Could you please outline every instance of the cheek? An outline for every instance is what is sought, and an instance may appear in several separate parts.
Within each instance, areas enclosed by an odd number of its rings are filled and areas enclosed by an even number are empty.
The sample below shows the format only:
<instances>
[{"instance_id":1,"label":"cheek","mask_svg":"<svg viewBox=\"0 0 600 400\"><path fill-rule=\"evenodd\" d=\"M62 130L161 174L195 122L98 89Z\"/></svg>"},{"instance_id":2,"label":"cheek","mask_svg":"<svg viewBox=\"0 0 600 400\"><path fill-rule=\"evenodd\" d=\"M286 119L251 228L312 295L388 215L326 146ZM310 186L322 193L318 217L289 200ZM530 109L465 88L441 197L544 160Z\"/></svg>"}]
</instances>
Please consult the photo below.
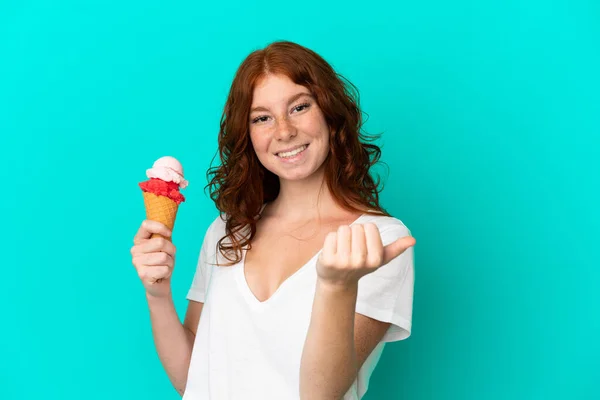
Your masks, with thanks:
<instances>
[{"instance_id":1,"label":"cheek","mask_svg":"<svg viewBox=\"0 0 600 400\"><path fill-rule=\"evenodd\" d=\"M303 128L304 131L314 138L319 138L323 129L322 125L318 119L314 118L305 121Z\"/></svg>"},{"instance_id":2,"label":"cheek","mask_svg":"<svg viewBox=\"0 0 600 400\"><path fill-rule=\"evenodd\" d=\"M329 129L323 117L320 113L316 113L310 117L312 118L307 118L304 122L303 130L307 133L314 139L319 140L323 142L328 142L329 138Z\"/></svg>"},{"instance_id":3,"label":"cheek","mask_svg":"<svg viewBox=\"0 0 600 400\"><path fill-rule=\"evenodd\" d=\"M266 135L262 135L258 133L254 133L250 135L250 136L253 147L256 153L260 154L268 151L269 141L268 137Z\"/></svg>"}]
</instances>

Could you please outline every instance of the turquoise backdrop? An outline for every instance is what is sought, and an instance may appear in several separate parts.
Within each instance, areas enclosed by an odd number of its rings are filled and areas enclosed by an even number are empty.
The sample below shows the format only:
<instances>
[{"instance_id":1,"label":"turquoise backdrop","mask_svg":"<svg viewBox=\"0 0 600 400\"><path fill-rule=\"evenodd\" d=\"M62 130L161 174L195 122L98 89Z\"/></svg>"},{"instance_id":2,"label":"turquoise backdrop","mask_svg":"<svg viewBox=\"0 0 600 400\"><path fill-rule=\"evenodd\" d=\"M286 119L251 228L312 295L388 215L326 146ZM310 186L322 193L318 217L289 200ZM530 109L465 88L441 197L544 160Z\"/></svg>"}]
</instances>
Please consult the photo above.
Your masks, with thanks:
<instances>
[{"instance_id":1,"label":"turquoise backdrop","mask_svg":"<svg viewBox=\"0 0 600 400\"><path fill-rule=\"evenodd\" d=\"M418 242L415 249L416 279L412 337L389 345L373 376L366 400L600 399L599 211L600 105L600 7L598 1L387 1L221 2L6 0L0 2L0 143L2 194L0 321L0 399L177 399L154 351L144 293L131 262L132 238L145 216L139 183L155 158L169 154L181 160L190 183L173 234L178 256L173 282L176 306L181 318L205 230L217 211L204 191L206 171L215 152L219 120L233 74L248 53L278 39L293 40L316 51L359 88L368 132L382 133L385 187L382 204L409 227Z\"/></svg>"}]
</instances>

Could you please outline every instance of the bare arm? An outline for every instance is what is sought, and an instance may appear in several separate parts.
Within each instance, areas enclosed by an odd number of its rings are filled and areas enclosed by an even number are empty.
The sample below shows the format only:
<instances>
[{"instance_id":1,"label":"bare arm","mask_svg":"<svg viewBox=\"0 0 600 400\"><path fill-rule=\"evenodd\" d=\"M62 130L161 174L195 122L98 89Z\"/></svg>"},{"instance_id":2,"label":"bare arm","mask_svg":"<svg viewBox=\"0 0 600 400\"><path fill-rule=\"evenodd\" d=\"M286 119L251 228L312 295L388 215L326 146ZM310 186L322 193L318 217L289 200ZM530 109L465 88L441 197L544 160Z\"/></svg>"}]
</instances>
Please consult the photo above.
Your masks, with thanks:
<instances>
[{"instance_id":1,"label":"bare arm","mask_svg":"<svg viewBox=\"0 0 600 400\"><path fill-rule=\"evenodd\" d=\"M368 357L383 337L390 324L375 320L355 312L358 287L354 286L346 288L331 287L318 281L309 330L302 355L300 384L301 399L322 400L341 399L348 390L356 378L359 370Z\"/></svg>"},{"instance_id":2,"label":"bare arm","mask_svg":"<svg viewBox=\"0 0 600 400\"><path fill-rule=\"evenodd\" d=\"M390 324L363 316L355 312L358 294L358 282L360 278L386 264L417 242L410 236L402 237L384 247L377 226L371 223L362 225L340 226L337 232L330 232L326 238L324 248L317 262L318 279L309 328L303 350L300 371L300 391L301 399L319 400L341 399L354 381L360 368L368 356L383 337Z\"/></svg>"},{"instance_id":3,"label":"bare arm","mask_svg":"<svg viewBox=\"0 0 600 400\"><path fill-rule=\"evenodd\" d=\"M179 394L183 395L185 389L195 335L203 305L204 304L190 300L183 325L179 320L171 296L157 298L147 294L147 299L150 311L152 330L155 346L161 362L171 382Z\"/></svg>"},{"instance_id":4,"label":"bare arm","mask_svg":"<svg viewBox=\"0 0 600 400\"><path fill-rule=\"evenodd\" d=\"M170 380L178 393L183 394L186 386L188 372L196 331L203 306L201 302L189 301L184 323L180 321L173 303L171 290L170 279L174 266L176 249L171 240L171 232L166 226L159 222L150 220L144 220L134 238L134 245L131 249L132 262L145 288L155 346L161 362Z\"/></svg>"}]
</instances>

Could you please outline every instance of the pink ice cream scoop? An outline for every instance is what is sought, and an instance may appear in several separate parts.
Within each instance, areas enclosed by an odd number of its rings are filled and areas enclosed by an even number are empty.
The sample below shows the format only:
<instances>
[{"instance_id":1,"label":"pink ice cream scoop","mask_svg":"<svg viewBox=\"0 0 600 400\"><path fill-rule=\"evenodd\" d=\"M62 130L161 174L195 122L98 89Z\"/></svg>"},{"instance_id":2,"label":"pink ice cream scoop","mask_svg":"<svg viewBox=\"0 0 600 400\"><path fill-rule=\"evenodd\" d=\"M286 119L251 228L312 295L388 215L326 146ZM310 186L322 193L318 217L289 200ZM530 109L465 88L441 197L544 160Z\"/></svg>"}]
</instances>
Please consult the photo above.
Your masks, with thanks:
<instances>
[{"instance_id":1,"label":"pink ice cream scoop","mask_svg":"<svg viewBox=\"0 0 600 400\"><path fill-rule=\"evenodd\" d=\"M172 156L165 156L156 160L151 168L146 171L147 178L155 178L160 179L166 182L173 182L178 184L180 188L184 189L188 185L188 181L184 179L183 168L180 162Z\"/></svg>"}]
</instances>

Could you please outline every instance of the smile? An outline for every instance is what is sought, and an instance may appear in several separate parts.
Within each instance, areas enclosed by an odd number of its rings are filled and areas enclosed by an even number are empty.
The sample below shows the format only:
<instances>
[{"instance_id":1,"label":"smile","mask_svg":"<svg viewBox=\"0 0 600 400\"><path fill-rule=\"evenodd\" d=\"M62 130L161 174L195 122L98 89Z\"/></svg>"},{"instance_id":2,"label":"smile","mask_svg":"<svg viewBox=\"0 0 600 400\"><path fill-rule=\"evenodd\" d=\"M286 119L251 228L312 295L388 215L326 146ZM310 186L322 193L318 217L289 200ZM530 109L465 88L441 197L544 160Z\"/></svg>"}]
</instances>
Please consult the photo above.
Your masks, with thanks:
<instances>
[{"instance_id":1,"label":"smile","mask_svg":"<svg viewBox=\"0 0 600 400\"><path fill-rule=\"evenodd\" d=\"M300 146L290 151L286 152L275 153L277 154L275 155L281 158L291 158L297 155L298 155L308 148L309 144L305 144L305 145Z\"/></svg>"}]
</instances>

